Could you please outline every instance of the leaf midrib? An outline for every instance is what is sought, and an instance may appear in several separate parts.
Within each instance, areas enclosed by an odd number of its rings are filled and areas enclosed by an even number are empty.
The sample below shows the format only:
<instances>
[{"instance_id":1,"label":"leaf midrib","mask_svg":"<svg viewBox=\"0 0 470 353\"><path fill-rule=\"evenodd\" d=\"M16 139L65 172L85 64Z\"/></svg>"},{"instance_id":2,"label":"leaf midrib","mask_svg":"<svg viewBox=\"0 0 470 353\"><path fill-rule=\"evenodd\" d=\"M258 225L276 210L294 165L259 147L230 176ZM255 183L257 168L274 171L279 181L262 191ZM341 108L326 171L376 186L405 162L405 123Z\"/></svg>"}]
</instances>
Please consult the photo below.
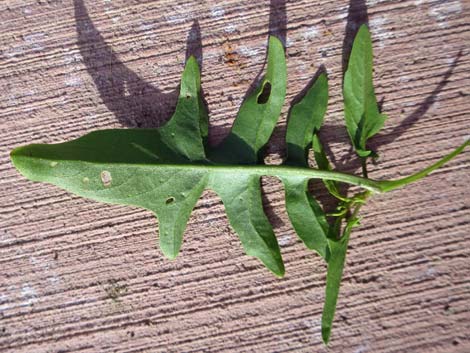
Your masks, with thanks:
<instances>
[{"instance_id":1,"label":"leaf midrib","mask_svg":"<svg viewBox=\"0 0 470 353\"><path fill-rule=\"evenodd\" d=\"M313 168L308 168L283 165L237 165L221 164L217 165L213 164L194 164L190 163L186 164L142 163L114 162L109 163L101 162L79 160L44 158L36 158L33 156L24 156L24 158L33 159L57 161L60 163L84 163L93 165L97 165L104 169L105 166L114 165L118 165L124 167L136 167L148 169L159 168L163 168L181 169L188 172L195 171L210 173L235 173L244 175L274 176L279 178L286 177L303 177L307 179L314 179L333 180L359 186L370 191L378 193L383 192L382 186L379 181L335 171L321 170Z\"/></svg>"}]
</instances>

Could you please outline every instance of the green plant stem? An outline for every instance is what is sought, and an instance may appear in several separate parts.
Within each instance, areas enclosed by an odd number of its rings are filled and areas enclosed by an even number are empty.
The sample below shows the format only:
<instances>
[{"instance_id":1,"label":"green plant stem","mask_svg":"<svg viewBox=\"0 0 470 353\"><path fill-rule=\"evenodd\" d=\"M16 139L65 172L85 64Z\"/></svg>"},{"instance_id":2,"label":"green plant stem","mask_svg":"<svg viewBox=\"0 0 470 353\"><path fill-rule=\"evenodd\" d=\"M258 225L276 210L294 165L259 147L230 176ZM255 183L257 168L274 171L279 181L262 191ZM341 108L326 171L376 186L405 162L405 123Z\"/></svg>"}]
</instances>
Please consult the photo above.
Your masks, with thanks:
<instances>
[{"instance_id":1,"label":"green plant stem","mask_svg":"<svg viewBox=\"0 0 470 353\"><path fill-rule=\"evenodd\" d=\"M376 193L384 193L401 187L419 180L423 178L435 170L439 168L454 158L463 151L466 147L470 146L470 140L467 141L434 164L410 176L401 179L380 181L375 180L334 171L322 170L311 168L301 168L282 166L249 166L237 167L247 170L258 172L265 175L271 175L280 177L284 175L306 177L313 179L333 180L359 186L369 191ZM222 165L216 168L223 168Z\"/></svg>"},{"instance_id":2,"label":"green plant stem","mask_svg":"<svg viewBox=\"0 0 470 353\"><path fill-rule=\"evenodd\" d=\"M348 219L348 221L355 219L358 215L361 208L366 202L368 198L369 198L371 193L370 192L366 192L361 198L360 202L357 202L356 201L354 210Z\"/></svg>"},{"instance_id":3,"label":"green plant stem","mask_svg":"<svg viewBox=\"0 0 470 353\"><path fill-rule=\"evenodd\" d=\"M269 175L280 177L285 176L295 176L313 179L331 180L350 184L358 186L375 193L381 193L382 189L379 182L374 180L336 171L322 170L312 168L308 168L284 166L262 166L259 165L255 166L243 166L242 169L252 173L252 174ZM216 168L223 168L221 165ZM229 167L233 170L233 166Z\"/></svg>"},{"instance_id":4,"label":"green plant stem","mask_svg":"<svg viewBox=\"0 0 470 353\"><path fill-rule=\"evenodd\" d=\"M380 188L382 192L387 192L401 187L419 180L425 177L429 174L435 170L439 168L451 160L464 150L466 147L470 146L470 140L467 140L466 142L434 164L410 176L401 179L388 181L383 181L377 182L380 184Z\"/></svg>"}]
</instances>

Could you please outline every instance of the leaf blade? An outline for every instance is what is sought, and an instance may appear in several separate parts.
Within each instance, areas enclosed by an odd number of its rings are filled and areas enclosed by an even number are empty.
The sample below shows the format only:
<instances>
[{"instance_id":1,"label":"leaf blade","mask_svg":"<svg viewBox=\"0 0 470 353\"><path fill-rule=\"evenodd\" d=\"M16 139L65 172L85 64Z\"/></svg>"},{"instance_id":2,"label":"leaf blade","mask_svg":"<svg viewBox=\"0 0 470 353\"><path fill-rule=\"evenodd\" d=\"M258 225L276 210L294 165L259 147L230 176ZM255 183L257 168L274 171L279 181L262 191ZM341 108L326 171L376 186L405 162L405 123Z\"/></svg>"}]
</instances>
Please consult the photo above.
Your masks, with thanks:
<instances>
[{"instance_id":1,"label":"leaf blade","mask_svg":"<svg viewBox=\"0 0 470 353\"><path fill-rule=\"evenodd\" d=\"M261 260L266 267L277 276L282 277L285 272L279 246L271 225L263 210L261 194L260 179L260 175L242 175L237 177L217 173L213 175L209 185L221 198L224 205L230 223L242 242L243 247L248 255L256 257Z\"/></svg>"},{"instance_id":2,"label":"leaf blade","mask_svg":"<svg viewBox=\"0 0 470 353\"><path fill-rule=\"evenodd\" d=\"M177 153L193 161L205 159L205 142L207 138L208 130L208 115L202 100L201 85L199 66L195 57L191 56L187 62L181 80L180 91L175 112L170 120L158 130L162 142Z\"/></svg>"},{"instance_id":3,"label":"leaf blade","mask_svg":"<svg viewBox=\"0 0 470 353\"><path fill-rule=\"evenodd\" d=\"M173 154L172 150L163 148L157 130L127 129L125 130L104 130L86 135L76 140L61 144L51 145L31 145L16 151L13 159L15 164L25 176L32 180L51 183L80 196L103 202L141 207L151 211L158 217L160 224L160 239L161 249L165 256L171 259L175 258L180 249L187 221L196 202L207 184L207 173L194 170L184 173L174 167L155 169L156 163L166 163L170 160L179 160L181 164L186 160ZM111 146L121 146L122 152L113 151ZM135 144L141 148L134 148ZM89 146L96 146L92 150Z\"/></svg>"},{"instance_id":4,"label":"leaf blade","mask_svg":"<svg viewBox=\"0 0 470 353\"><path fill-rule=\"evenodd\" d=\"M266 74L258 87L242 104L229 134L226 138L216 149L211 151L211 159L217 161L227 163L234 163L253 164L257 162L259 153L263 146L265 146L269 139L280 115L285 98L287 81L287 74L285 54L281 41L272 35L269 39Z\"/></svg>"},{"instance_id":5,"label":"leaf blade","mask_svg":"<svg viewBox=\"0 0 470 353\"><path fill-rule=\"evenodd\" d=\"M347 130L354 148L359 156L366 157L370 155L373 151L368 150L366 145L368 139L374 135L382 128L387 117L384 114L380 114L373 86L373 64L372 41L367 25L362 25L355 37L347 69L345 75L343 86L344 104L344 110Z\"/></svg>"},{"instance_id":6,"label":"leaf blade","mask_svg":"<svg viewBox=\"0 0 470 353\"><path fill-rule=\"evenodd\" d=\"M290 220L294 228L296 233L299 237L310 250L315 250L321 257L326 258L328 253L328 244L326 236L328 229L328 224L324 213L320 206L308 191L308 179L302 178L282 178L285 190L285 195L286 209Z\"/></svg>"},{"instance_id":7,"label":"leaf blade","mask_svg":"<svg viewBox=\"0 0 470 353\"><path fill-rule=\"evenodd\" d=\"M304 166L308 165L307 160L308 148L312 142L312 136L318 132L323 122L328 103L328 80L326 74L322 73L300 101L292 107L290 114L286 133L287 151L287 163L293 165Z\"/></svg>"},{"instance_id":8,"label":"leaf blade","mask_svg":"<svg viewBox=\"0 0 470 353\"><path fill-rule=\"evenodd\" d=\"M308 167L308 148L312 142L312 137L317 133L321 126L327 109L328 101L328 83L327 76L323 73L318 77L302 99L291 108L286 134L287 150L287 164ZM284 184L286 208L289 218L297 234L308 248L315 251L325 259L328 253L328 244L327 240L328 226L324 212L316 200L308 191L308 179L302 178L281 178Z\"/></svg>"},{"instance_id":9,"label":"leaf blade","mask_svg":"<svg viewBox=\"0 0 470 353\"><path fill-rule=\"evenodd\" d=\"M76 140L60 144L50 145L31 145L19 148L12 152L12 158L16 167L29 179L53 184L80 196L102 202L142 207L153 212L159 218L161 251L171 260L178 254L186 224L193 208L204 189L211 188L219 194L224 202L230 222L238 234L247 253L260 259L272 272L281 277L285 273L278 244L271 226L263 210L259 180L261 174L256 171L250 172L234 168L233 173L229 174L213 165L194 163L176 155L159 140L158 130L127 129L125 130L104 130L86 135ZM237 210L243 210L248 219L253 219L248 228L244 223L244 219L237 220ZM247 194L247 201L232 205L230 200L242 193ZM128 153L112 151L109 146L117 146ZM103 155L94 153L96 149L103 151ZM132 148L137 144L141 148ZM250 236L255 240L250 243ZM143 153L146 149L151 153Z\"/></svg>"},{"instance_id":10,"label":"leaf blade","mask_svg":"<svg viewBox=\"0 0 470 353\"><path fill-rule=\"evenodd\" d=\"M322 316L322 320L321 327L323 343L328 344L330 337L340 289L341 281L343 273L348 245L352 228L356 221L356 219L347 224L343 234L340 239L333 238L336 234L340 223L336 223L332 228L332 233L328 240L331 254L328 260L325 295L325 299Z\"/></svg>"}]
</instances>

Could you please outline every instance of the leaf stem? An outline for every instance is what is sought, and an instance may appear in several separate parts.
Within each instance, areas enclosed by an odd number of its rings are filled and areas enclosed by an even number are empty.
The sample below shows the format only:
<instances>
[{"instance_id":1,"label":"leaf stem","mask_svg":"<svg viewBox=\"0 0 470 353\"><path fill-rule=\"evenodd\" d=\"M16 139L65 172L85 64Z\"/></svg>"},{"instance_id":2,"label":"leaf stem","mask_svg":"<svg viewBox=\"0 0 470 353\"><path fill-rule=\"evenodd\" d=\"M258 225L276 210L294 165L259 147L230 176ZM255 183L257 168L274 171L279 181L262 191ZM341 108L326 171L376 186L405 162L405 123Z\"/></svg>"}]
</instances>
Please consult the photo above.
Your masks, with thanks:
<instances>
[{"instance_id":1,"label":"leaf stem","mask_svg":"<svg viewBox=\"0 0 470 353\"><path fill-rule=\"evenodd\" d=\"M370 192L366 192L356 199L354 204L355 204L354 210L348 219L348 223L349 222L353 220L356 219L362 206L365 204L371 193Z\"/></svg>"},{"instance_id":2,"label":"leaf stem","mask_svg":"<svg viewBox=\"0 0 470 353\"><path fill-rule=\"evenodd\" d=\"M466 147L470 146L470 140L468 140L452 152L447 155L437 162L430 166L410 176L401 179L388 181L381 181L379 182L382 192L387 192L398 188L419 180L423 178L435 170L439 168L451 160L463 151Z\"/></svg>"}]
</instances>

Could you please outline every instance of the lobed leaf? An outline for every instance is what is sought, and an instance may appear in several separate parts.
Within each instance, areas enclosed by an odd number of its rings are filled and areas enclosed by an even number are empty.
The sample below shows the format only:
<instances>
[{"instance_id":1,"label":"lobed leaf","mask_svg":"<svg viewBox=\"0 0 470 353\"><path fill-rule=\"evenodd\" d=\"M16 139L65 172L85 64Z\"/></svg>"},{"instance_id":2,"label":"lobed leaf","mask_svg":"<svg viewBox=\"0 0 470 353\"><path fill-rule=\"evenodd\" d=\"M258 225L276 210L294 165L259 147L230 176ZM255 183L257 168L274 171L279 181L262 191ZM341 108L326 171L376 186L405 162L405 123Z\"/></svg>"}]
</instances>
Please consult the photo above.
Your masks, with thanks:
<instances>
[{"instance_id":1,"label":"lobed leaf","mask_svg":"<svg viewBox=\"0 0 470 353\"><path fill-rule=\"evenodd\" d=\"M180 92L175 113L168 123L158 129L105 130L91 133L71 142L53 145L31 145L14 150L11 155L15 166L30 180L49 182L84 197L104 202L131 205L145 208L152 211L159 218L160 246L164 255L171 259L176 257L181 247L183 234L192 209L205 188L211 188L219 194L225 206L230 223L239 236L247 254L257 257L276 275L283 276L284 267L276 238L262 206L259 172L247 173L241 170L235 170L229 174L221 173L218 168L209 168L213 164L206 159L204 142L207 136L208 116L202 101L199 68L195 58L191 57L188 61L182 76ZM240 123L235 131L248 142L250 137L241 127L249 112L263 111L274 125L285 95L285 61L280 60L280 50L284 56L282 46L277 39L271 37L268 70L265 81L273 83L273 94L267 100L272 100L274 108L256 108L249 97L239 118ZM267 140L273 128L259 121L261 138ZM253 149L261 147L259 139L250 142ZM240 146L227 144L225 148L235 150Z\"/></svg>"},{"instance_id":2,"label":"lobed leaf","mask_svg":"<svg viewBox=\"0 0 470 353\"><path fill-rule=\"evenodd\" d=\"M338 181L359 186L371 192L387 192L421 179L455 157L470 145L470 140L426 169L399 180L377 181L332 171L318 135L328 103L328 83L325 75L321 75L302 100L292 108L286 135L288 146L288 166L266 166L258 163L260 152L270 137L280 113L286 95L286 66L283 46L277 38L271 36L269 43L267 73L257 90L244 101L229 136L215 150L207 147L208 117L202 99L199 67L194 57L189 58L183 73L179 97L175 113L170 121L159 129L104 130L91 133L70 142L52 145L35 144L17 148L11 152L12 161L18 170L30 180L51 183L83 197L105 202L143 207L153 212L159 219L161 249L168 258L176 257L182 245L184 231L192 210L203 191L208 188L213 189L222 199L231 225L238 235L247 254L257 257L277 276L283 276L284 268L279 247L271 225L263 210L260 183L261 175L271 175L281 179L285 187L287 212L297 233L308 247L317 251L328 263L325 304L322 319L322 335L324 342L328 342L335 312L351 229L358 222L357 213L370 192L349 199L341 196L338 189ZM362 26L356 36L344 82L345 115L348 132L358 155L365 158L371 154L366 145L368 139L380 130L386 117L379 112L372 82L372 44L367 27ZM340 212L332 226L328 225L324 212L308 191L308 183L311 178L322 179L331 194L342 200ZM308 168L307 155L311 143L319 169ZM348 217L342 237L338 238L341 222ZM349 215L352 205L357 206L353 213Z\"/></svg>"},{"instance_id":3,"label":"lobed leaf","mask_svg":"<svg viewBox=\"0 0 470 353\"><path fill-rule=\"evenodd\" d=\"M186 160L162 143L157 129L120 129L118 130L104 130L90 133L76 140L60 144L48 145L31 145L15 149L12 153L12 159L16 167L29 179L53 184L81 196L103 202L143 207L158 215L160 228L160 245L164 254L171 259L178 254L182 240L182 236L192 209L207 183L207 174L199 170L189 170L183 171L174 165L166 168L157 167L169 163L184 163Z\"/></svg>"}]
</instances>

